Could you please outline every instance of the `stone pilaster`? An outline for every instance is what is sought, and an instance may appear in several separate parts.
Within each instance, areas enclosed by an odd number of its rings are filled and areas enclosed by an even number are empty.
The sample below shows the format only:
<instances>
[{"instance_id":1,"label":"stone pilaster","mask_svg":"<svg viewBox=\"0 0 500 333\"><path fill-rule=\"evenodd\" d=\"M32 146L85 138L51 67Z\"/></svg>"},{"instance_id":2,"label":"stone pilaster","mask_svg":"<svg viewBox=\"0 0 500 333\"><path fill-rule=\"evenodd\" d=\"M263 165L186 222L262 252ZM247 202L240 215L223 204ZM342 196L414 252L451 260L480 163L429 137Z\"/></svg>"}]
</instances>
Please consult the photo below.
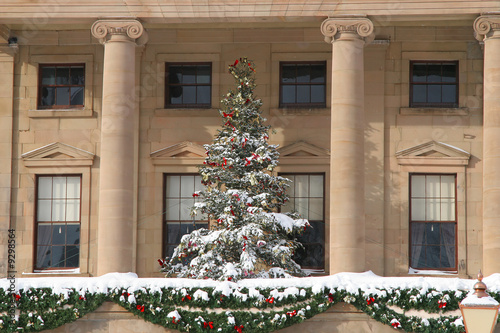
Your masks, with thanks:
<instances>
[{"instance_id":1,"label":"stone pilaster","mask_svg":"<svg viewBox=\"0 0 500 333\"><path fill-rule=\"evenodd\" d=\"M92 33L104 46L103 84L100 161L99 207L97 241L97 274L102 275L111 272L129 272L135 270L135 248L133 244L134 226L134 175L136 171L134 153L136 144L135 139L136 118L135 111L135 65L136 45L144 43L145 33L142 24L136 20L97 20L92 27Z\"/></svg>"},{"instance_id":2,"label":"stone pilaster","mask_svg":"<svg viewBox=\"0 0 500 333\"><path fill-rule=\"evenodd\" d=\"M330 188L330 274L345 271L360 272L365 270L365 203L364 176L364 46L373 40L373 24L368 18L360 16L344 17L327 18L322 24L321 31L325 37L325 41L332 44L332 83L331 106L331 143Z\"/></svg>"},{"instance_id":3,"label":"stone pilaster","mask_svg":"<svg viewBox=\"0 0 500 333\"><path fill-rule=\"evenodd\" d=\"M494 15L485 14L477 18L474 23L474 28L477 40L484 41L483 116L483 238L483 271L485 275L500 272L500 231L500 14Z\"/></svg>"}]
</instances>

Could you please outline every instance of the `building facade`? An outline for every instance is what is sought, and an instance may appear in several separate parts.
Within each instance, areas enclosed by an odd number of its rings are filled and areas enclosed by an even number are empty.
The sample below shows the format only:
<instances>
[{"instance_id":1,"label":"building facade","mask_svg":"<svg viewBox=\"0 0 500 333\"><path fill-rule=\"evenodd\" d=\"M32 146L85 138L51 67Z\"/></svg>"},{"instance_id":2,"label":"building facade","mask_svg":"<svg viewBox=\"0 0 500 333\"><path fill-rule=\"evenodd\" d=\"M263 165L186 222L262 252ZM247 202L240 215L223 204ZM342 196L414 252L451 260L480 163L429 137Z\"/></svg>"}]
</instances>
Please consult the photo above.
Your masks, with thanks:
<instances>
[{"instance_id":1,"label":"building facade","mask_svg":"<svg viewBox=\"0 0 500 333\"><path fill-rule=\"evenodd\" d=\"M84 6L61 0L45 2L13 1L0 5L0 143L0 227L3 235L15 230L17 276L96 276L111 272L136 272L141 277L160 277L157 259L169 255L183 233L208 224L202 218L193 220L188 211L199 183L196 166L204 161L204 144L209 143L221 124L219 99L234 85L226 67L242 56L251 59L256 66L257 94L262 100L264 114L275 131L270 142L280 145L281 158L278 173L294 180L289 209L297 209L315 226L303 239L306 245L298 260L314 274L371 270L386 277L418 274L469 277L481 269L487 275L500 271L500 228L497 221L500 217L500 25L500 1L343 2L253 1L235 4L229 1L205 2L97 1ZM2 236L0 273L8 274L7 236Z\"/></svg>"}]
</instances>

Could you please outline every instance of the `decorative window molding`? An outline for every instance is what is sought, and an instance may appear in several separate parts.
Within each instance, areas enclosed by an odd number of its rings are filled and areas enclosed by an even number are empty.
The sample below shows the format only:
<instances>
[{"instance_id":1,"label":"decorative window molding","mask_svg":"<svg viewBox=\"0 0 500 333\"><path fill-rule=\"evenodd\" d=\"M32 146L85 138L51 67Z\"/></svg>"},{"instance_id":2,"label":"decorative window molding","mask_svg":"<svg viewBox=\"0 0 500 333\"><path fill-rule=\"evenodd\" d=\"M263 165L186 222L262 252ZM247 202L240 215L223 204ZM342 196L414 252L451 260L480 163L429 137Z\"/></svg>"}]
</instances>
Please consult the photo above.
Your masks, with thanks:
<instances>
[{"instance_id":1,"label":"decorative window molding","mask_svg":"<svg viewBox=\"0 0 500 333\"><path fill-rule=\"evenodd\" d=\"M50 144L22 154L21 157L26 167L55 167L66 166L70 167L85 166L92 166L95 155L91 153L75 147L59 142L55 142Z\"/></svg>"},{"instance_id":2,"label":"decorative window molding","mask_svg":"<svg viewBox=\"0 0 500 333\"><path fill-rule=\"evenodd\" d=\"M409 148L396 152L396 157L399 165L414 165L443 166L447 165L464 166L468 165L471 154L464 150L441 142L430 141L425 143Z\"/></svg>"},{"instance_id":3,"label":"decorative window molding","mask_svg":"<svg viewBox=\"0 0 500 333\"><path fill-rule=\"evenodd\" d=\"M85 81L84 104L84 108L54 109L38 109L38 85L34 96L29 95L30 103L28 116L32 118L43 117L91 117L93 114L93 87L94 89L93 74L94 64L93 55L89 54L76 54L52 55L32 55L30 58L30 64L36 67L35 79L39 78L39 65L41 64L45 65L54 64L60 65L65 63L70 64L81 63L85 64Z\"/></svg>"},{"instance_id":4,"label":"decorative window molding","mask_svg":"<svg viewBox=\"0 0 500 333\"><path fill-rule=\"evenodd\" d=\"M203 146L187 141L185 141L180 143L161 149L151 153L150 156L152 160L153 165L178 165L182 164L193 165L198 165L202 164L204 159L206 150Z\"/></svg>"},{"instance_id":5,"label":"decorative window molding","mask_svg":"<svg viewBox=\"0 0 500 333\"><path fill-rule=\"evenodd\" d=\"M313 145L304 141L299 141L292 144L279 148L278 150L280 154L280 165L297 164L329 164L330 160L330 151L326 149Z\"/></svg>"}]
</instances>

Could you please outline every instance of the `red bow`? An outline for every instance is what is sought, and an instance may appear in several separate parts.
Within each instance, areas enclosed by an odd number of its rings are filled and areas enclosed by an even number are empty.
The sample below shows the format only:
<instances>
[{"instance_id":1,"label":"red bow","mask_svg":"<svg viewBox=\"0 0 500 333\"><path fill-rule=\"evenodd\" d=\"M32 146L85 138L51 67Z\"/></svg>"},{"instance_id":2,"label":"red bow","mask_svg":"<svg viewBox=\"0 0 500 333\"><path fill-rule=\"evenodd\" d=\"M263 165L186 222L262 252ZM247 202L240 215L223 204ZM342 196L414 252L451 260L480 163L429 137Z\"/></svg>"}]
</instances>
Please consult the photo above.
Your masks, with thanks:
<instances>
[{"instance_id":1,"label":"red bow","mask_svg":"<svg viewBox=\"0 0 500 333\"><path fill-rule=\"evenodd\" d=\"M163 266L164 264L164 260L160 259L158 259L158 262L160 266Z\"/></svg>"},{"instance_id":2,"label":"red bow","mask_svg":"<svg viewBox=\"0 0 500 333\"><path fill-rule=\"evenodd\" d=\"M375 299L372 297L371 297L367 299L367 305L372 305L370 304L374 303Z\"/></svg>"},{"instance_id":3,"label":"red bow","mask_svg":"<svg viewBox=\"0 0 500 333\"><path fill-rule=\"evenodd\" d=\"M145 309L144 305L140 306L142 305L138 305L136 306L137 310L141 310L139 311L144 312L144 308Z\"/></svg>"},{"instance_id":4,"label":"red bow","mask_svg":"<svg viewBox=\"0 0 500 333\"><path fill-rule=\"evenodd\" d=\"M86 300L86 298L80 295L79 298L79 300Z\"/></svg>"},{"instance_id":5,"label":"red bow","mask_svg":"<svg viewBox=\"0 0 500 333\"><path fill-rule=\"evenodd\" d=\"M172 321L173 324L177 324L176 320L175 322L176 317L174 315Z\"/></svg>"},{"instance_id":6,"label":"red bow","mask_svg":"<svg viewBox=\"0 0 500 333\"><path fill-rule=\"evenodd\" d=\"M333 302L334 300L333 296L330 292L328 296L328 298L329 302Z\"/></svg>"},{"instance_id":7,"label":"red bow","mask_svg":"<svg viewBox=\"0 0 500 333\"><path fill-rule=\"evenodd\" d=\"M447 302L445 301L439 300L438 303L438 307L441 308L445 308L447 304Z\"/></svg>"},{"instance_id":8,"label":"red bow","mask_svg":"<svg viewBox=\"0 0 500 333\"><path fill-rule=\"evenodd\" d=\"M204 328L210 327L210 329L213 329L214 328L212 320L211 322L204 322Z\"/></svg>"},{"instance_id":9,"label":"red bow","mask_svg":"<svg viewBox=\"0 0 500 333\"><path fill-rule=\"evenodd\" d=\"M17 294L15 296L16 301L19 301L21 298L21 296Z\"/></svg>"},{"instance_id":10,"label":"red bow","mask_svg":"<svg viewBox=\"0 0 500 333\"><path fill-rule=\"evenodd\" d=\"M189 300L191 300L192 299L190 295L188 293L186 296L182 298L182 302L183 301L187 298Z\"/></svg>"},{"instance_id":11,"label":"red bow","mask_svg":"<svg viewBox=\"0 0 500 333\"><path fill-rule=\"evenodd\" d=\"M223 117L228 117L232 118L234 113L234 111L230 113L227 113L223 112Z\"/></svg>"},{"instance_id":12,"label":"red bow","mask_svg":"<svg viewBox=\"0 0 500 333\"><path fill-rule=\"evenodd\" d=\"M130 294L127 292L123 292L125 293L122 293L122 297L123 295L125 298L129 298L128 297Z\"/></svg>"},{"instance_id":13,"label":"red bow","mask_svg":"<svg viewBox=\"0 0 500 333\"><path fill-rule=\"evenodd\" d=\"M391 325L395 328L397 328L401 326L399 322L396 321L396 322L391 323Z\"/></svg>"},{"instance_id":14,"label":"red bow","mask_svg":"<svg viewBox=\"0 0 500 333\"><path fill-rule=\"evenodd\" d=\"M272 297L267 299L266 298L266 302L270 303L271 305L274 301L274 297Z\"/></svg>"},{"instance_id":15,"label":"red bow","mask_svg":"<svg viewBox=\"0 0 500 333\"><path fill-rule=\"evenodd\" d=\"M192 196L195 197L199 197L199 194L197 193L193 193Z\"/></svg>"},{"instance_id":16,"label":"red bow","mask_svg":"<svg viewBox=\"0 0 500 333\"><path fill-rule=\"evenodd\" d=\"M238 63L239 62L237 58L232 66L235 67Z\"/></svg>"},{"instance_id":17,"label":"red bow","mask_svg":"<svg viewBox=\"0 0 500 333\"><path fill-rule=\"evenodd\" d=\"M238 333L242 333L242 331L244 327L243 325L238 326L236 325L235 324L234 328Z\"/></svg>"},{"instance_id":18,"label":"red bow","mask_svg":"<svg viewBox=\"0 0 500 333\"><path fill-rule=\"evenodd\" d=\"M294 310L290 312L287 312L287 316L288 315L291 317L295 316L296 314L297 316L297 312L298 311Z\"/></svg>"}]
</instances>

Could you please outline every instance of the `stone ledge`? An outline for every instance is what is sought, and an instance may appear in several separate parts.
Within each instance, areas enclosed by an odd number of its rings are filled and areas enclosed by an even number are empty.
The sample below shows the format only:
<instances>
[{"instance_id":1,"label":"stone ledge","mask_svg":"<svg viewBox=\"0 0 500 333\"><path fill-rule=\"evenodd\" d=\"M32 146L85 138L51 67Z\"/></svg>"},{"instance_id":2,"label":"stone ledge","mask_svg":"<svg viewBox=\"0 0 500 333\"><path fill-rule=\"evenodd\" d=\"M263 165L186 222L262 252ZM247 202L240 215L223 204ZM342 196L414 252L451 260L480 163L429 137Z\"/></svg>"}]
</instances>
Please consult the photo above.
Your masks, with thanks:
<instances>
[{"instance_id":1,"label":"stone ledge","mask_svg":"<svg viewBox=\"0 0 500 333\"><path fill-rule=\"evenodd\" d=\"M177 109L171 108L173 109L155 109L154 114L159 117L216 117L220 116L218 109L213 108L195 109L196 108Z\"/></svg>"},{"instance_id":2,"label":"stone ledge","mask_svg":"<svg viewBox=\"0 0 500 333\"><path fill-rule=\"evenodd\" d=\"M33 118L55 118L59 117L64 118L78 118L93 117L93 110L91 109L48 109L46 110L28 110L28 117Z\"/></svg>"},{"instance_id":3,"label":"stone ledge","mask_svg":"<svg viewBox=\"0 0 500 333\"><path fill-rule=\"evenodd\" d=\"M330 115L330 110L332 110L328 107L326 108L271 108L270 111L271 115Z\"/></svg>"},{"instance_id":4,"label":"stone ledge","mask_svg":"<svg viewBox=\"0 0 500 333\"><path fill-rule=\"evenodd\" d=\"M469 115L469 111L467 107L455 108L438 108L432 107L426 108L404 107L400 108L400 115L438 115L461 116L465 116Z\"/></svg>"}]
</instances>

